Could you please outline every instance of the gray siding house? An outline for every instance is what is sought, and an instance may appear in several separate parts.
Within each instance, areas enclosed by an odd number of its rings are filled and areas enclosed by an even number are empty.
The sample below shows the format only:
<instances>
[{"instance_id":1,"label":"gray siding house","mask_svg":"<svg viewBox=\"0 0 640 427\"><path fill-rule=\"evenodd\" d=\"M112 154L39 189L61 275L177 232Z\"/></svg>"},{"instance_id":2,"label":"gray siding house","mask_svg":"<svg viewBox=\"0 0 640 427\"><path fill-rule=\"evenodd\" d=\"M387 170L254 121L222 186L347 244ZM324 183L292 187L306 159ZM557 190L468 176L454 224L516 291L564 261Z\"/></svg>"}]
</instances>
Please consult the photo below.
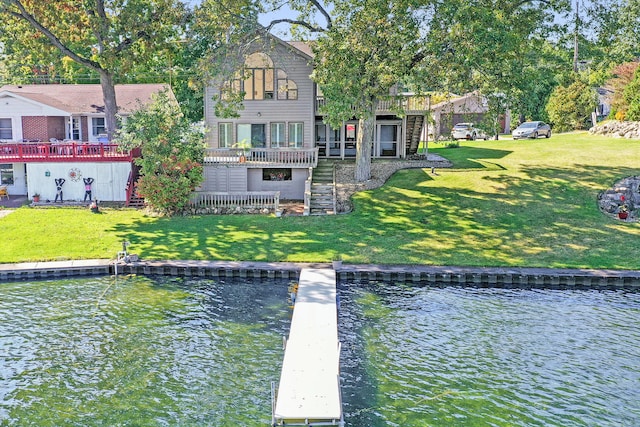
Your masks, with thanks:
<instances>
[{"instance_id":1,"label":"gray siding house","mask_svg":"<svg viewBox=\"0 0 640 427\"><path fill-rule=\"evenodd\" d=\"M205 122L208 130L207 143L209 148L205 157L205 181L201 189L202 193L247 194L277 193L281 199L305 200L305 208L312 201L314 169L318 166L318 160L355 158L358 123L355 119L346 122L337 130L324 123L318 109L324 102L321 91L311 79L313 54L308 44L299 42L285 42L274 37L270 46L257 45L246 53L243 70L239 70L231 81L216 81L205 90ZM426 114L426 98L400 95L391 101L381 101L377 114L372 156L376 158L402 158L416 153ZM239 117L230 119L215 116L215 102L230 93L244 93L243 108L239 113ZM398 102L404 114L398 116Z\"/></svg>"}]
</instances>

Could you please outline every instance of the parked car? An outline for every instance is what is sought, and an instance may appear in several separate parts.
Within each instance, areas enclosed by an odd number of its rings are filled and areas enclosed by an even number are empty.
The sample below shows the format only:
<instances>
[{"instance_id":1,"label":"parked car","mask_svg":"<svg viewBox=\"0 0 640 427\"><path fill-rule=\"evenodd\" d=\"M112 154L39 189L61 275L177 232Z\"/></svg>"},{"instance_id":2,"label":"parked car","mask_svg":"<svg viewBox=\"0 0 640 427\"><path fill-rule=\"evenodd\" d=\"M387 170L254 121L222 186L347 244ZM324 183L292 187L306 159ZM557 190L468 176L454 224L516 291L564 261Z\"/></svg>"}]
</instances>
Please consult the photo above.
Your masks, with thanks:
<instances>
[{"instance_id":1,"label":"parked car","mask_svg":"<svg viewBox=\"0 0 640 427\"><path fill-rule=\"evenodd\" d=\"M488 138L485 132L480 129L475 127L473 123L458 123L453 127L452 132L452 139L457 140L462 139L473 140L478 139L482 139L487 140Z\"/></svg>"},{"instance_id":2,"label":"parked car","mask_svg":"<svg viewBox=\"0 0 640 427\"><path fill-rule=\"evenodd\" d=\"M513 130L512 135L513 139L516 140L522 138L537 138L544 135L547 139L551 137L551 129L549 125L541 121L531 121L529 122L525 122L520 124L517 128Z\"/></svg>"}]
</instances>

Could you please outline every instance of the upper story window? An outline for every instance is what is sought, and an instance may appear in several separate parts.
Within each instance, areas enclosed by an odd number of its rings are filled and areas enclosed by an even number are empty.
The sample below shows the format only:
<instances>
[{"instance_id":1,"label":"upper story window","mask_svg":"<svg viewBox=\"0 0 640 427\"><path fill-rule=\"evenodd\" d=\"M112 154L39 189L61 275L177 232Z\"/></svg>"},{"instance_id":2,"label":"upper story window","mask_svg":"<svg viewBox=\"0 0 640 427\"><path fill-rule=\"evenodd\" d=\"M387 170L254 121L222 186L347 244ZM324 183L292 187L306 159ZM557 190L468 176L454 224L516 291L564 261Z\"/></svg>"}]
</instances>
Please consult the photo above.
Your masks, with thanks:
<instances>
[{"instance_id":1,"label":"upper story window","mask_svg":"<svg viewBox=\"0 0 640 427\"><path fill-rule=\"evenodd\" d=\"M266 54L259 51L248 56L245 60L243 71L236 73L235 78L231 81L225 83L221 89L221 97L228 98L231 93L244 92L244 100L275 100L277 91L277 99L297 99L297 87L296 83L288 78L286 72L281 69L275 68L272 59Z\"/></svg>"},{"instance_id":2,"label":"upper story window","mask_svg":"<svg viewBox=\"0 0 640 427\"><path fill-rule=\"evenodd\" d=\"M298 94L297 85L294 81L289 79L284 71L278 69L278 99L283 100L295 100L298 98Z\"/></svg>"},{"instance_id":3,"label":"upper story window","mask_svg":"<svg viewBox=\"0 0 640 427\"><path fill-rule=\"evenodd\" d=\"M102 134L106 134L105 118L103 117L93 117L92 120L92 133L95 137Z\"/></svg>"},{"instance_id":4,"label":"upper story window","mask_svg":"<svg viewBox=\"0 0 640 427\"><path fill-rule=\"evenodd\" d=\"M0 139L8 140L12 140L13 139L12 128L12 122L10 118L0 118Z\"/></svg>"}]
</instances>

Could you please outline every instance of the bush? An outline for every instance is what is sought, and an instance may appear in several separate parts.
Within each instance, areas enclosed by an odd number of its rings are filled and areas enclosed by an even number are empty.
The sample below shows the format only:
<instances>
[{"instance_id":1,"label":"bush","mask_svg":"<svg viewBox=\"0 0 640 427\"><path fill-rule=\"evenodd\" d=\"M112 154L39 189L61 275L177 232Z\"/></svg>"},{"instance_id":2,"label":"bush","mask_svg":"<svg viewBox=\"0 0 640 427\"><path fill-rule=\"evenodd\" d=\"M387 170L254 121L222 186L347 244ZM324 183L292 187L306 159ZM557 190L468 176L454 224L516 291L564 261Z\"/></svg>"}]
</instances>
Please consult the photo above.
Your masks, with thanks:
<instances>
[{"instance_id":1,"label":"bush","mask_svg":"<svg viewBox=\"0 0 640 427\"><path fill-rule=\"evenodd\" d=\"M560 131L566 131L584 129L586 125L598 103L597 92L586 83L578 79L572 83L567 87L561 86L557 87L552 94L546 107L547 112L555 130Z\"/></svg>"},{"instance_id":2,"label":"bush","mask_svg":"<svg viewBox=\"0 0 640 427\"><path fill-rule=\"evenodd\" d=\"M163 213L170 214L180 211L187 205L191 193L203 180L204 137L203 130L195 127L181 114L180 108L174 98L167 93L163 92L156 97L151 105L135 112L130 116L117 136L118 142L127 149L141 148L142 156L135 161L141 168L141 176L138 181L138 192L153 209Z\"/></svg>"},{"instance_id":3,"label":"bush","mask_svg":"<svg viewBox=\"0 0 640 427\"><path fill-rule=\"evenodd\" d=\"M639 73L640 68L637 68L635 72L633 80L624 88L623 94L624 100L628 103L628 108L626 116L626 119L632 121L640 121L640 71Z\"/></svg>"}]
</instances>

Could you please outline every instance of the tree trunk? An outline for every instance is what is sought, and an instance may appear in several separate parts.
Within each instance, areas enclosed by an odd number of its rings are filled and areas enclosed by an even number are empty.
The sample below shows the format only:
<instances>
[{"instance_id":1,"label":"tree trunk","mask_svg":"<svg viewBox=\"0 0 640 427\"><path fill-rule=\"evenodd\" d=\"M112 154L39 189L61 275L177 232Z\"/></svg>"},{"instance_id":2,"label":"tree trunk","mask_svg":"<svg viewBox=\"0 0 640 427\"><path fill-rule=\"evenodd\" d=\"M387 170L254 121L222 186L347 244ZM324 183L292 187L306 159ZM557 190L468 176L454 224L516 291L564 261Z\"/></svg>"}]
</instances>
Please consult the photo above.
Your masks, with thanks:
<instances>
[{"instance_id":1,"label":"tree trunk","mask_svg":"<svg viewBox=\"0 0 640 427\"><path fill-rule=\"evenodd\" d=\"M378 102L375 99L370 101L370 109L364 112L364 115L359 118L359 129L356 141L356 159L355 178L356 182L362 182L371 179L371 166L372 148L374 135L375 119L375 114Z\"/></svg>"},{"instance_id":2,"label":"tree trunk","mask_svg":"<svg viewBox=\"0 0 640 427\"><path fill-rule=\"evenodd\" d=\"M112 75L107 71L103 69L99 69L100 78L103 95L105 106L105 125L109 141L112 141L113 136L117 128L117 122L116 118L117 110L117 105L115 88Z\"/></svg>"}]
</instances>

